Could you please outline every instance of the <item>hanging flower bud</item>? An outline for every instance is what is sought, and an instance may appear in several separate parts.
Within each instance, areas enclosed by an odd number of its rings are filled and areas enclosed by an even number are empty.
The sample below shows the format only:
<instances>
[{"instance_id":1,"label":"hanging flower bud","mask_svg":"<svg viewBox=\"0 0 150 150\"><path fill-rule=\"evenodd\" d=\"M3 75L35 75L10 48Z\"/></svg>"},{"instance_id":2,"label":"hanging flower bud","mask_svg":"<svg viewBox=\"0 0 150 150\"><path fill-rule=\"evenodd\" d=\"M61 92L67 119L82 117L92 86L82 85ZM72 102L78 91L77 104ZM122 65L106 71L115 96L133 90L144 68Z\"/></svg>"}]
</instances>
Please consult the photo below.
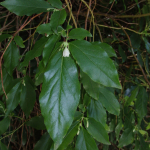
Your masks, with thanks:
<instances>
[{"instance_id":1,"label":"hanging flower bud","mask_svg":"<svg viewBox=\"0 0 150 150\"><path fill-rule=\"evenodd\" d=\"M63 52L63 57L69 57L70 53L69 49L66 47L65 48Z\"/></svg>"}]
</instances>

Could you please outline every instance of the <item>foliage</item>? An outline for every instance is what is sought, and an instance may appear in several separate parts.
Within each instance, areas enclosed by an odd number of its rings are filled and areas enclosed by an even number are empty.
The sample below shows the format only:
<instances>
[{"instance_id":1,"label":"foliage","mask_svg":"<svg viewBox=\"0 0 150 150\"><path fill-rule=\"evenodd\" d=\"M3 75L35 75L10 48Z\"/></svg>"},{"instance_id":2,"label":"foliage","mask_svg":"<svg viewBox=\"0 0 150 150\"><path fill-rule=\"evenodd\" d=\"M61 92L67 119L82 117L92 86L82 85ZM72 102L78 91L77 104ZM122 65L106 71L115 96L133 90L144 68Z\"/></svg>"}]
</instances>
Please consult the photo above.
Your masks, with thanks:
<instances>
[{"instance_id":1,"label":"foliage","mask_svg":"<svg viewBox=\"0 0 150 150\"><path fill-rule=\"evenodd\" d=\"M92 0L87 1L83 0L74 1L62 0L6 0L1 3L1 12L0 47L1 51L0 68L1 73L0 88L0 149L5 150L27 149L42 150L106 150L111 149L146 150L150 149L149 138L150 123L149 114L149 89L150 85L149 76L149 58L150 54L149 31L149 23L150 5L149 1L144 1L132 0L128 1L120 0L105 0L100 1Z\"/></svg>"}]
</instances>

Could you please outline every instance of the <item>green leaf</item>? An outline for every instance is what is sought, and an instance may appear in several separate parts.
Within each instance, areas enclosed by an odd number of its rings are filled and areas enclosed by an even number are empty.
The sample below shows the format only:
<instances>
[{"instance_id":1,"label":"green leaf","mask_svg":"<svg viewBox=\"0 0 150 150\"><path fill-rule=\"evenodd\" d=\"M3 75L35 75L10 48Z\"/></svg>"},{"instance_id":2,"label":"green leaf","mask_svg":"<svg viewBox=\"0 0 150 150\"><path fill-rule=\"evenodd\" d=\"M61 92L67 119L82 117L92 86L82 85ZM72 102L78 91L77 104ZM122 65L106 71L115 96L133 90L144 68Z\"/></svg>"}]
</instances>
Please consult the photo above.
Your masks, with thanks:
<instances>
[{"instance_id":1,"label":"green leaf","mask_svg":"<svg viewBox=\"0 0 150 150\"><path fill-rule=\"evenodd\" d=\"M4 144L0 141L0 149L3 150L8 150L6 145Z\"/></svg>"},{"instance_id":2,"label":"green leaf","mask_svg":"<svg viewBox=\"0 0 150 150\"><path fill-rule=\"evenodd\" d=\"M135 140L135 146L134 150L139 150L140 146L140 144L138 140Z\"/></svg>"},{"instance_id":3,"label":"green leaf","mask_svg":"<svg viewBox=\"0 0 150 150\"><path fill-rule=\"evenodd\" d=\"M145 47L148 53L150 54L150 44L147 39L148 38L143 37L143 39L145 43Z\"/></svg>"},{"instance_id":4,"label":"green leaf","mask_svg":"<svg viewBox=\"0 0 150 150\"><path fill-rule=\"evenodd\" d=\"M45 66L46 66L46 65L53 50L55 46L57 41L60 40L60 35L52 35L52 37L51 35L45 45L43 52L43 62Z\"/></svg>"},{"instance_id":5,"label":"green leaf","mask_svg":"<svg viewBox=\"0 0 150 150\"><path fill-rule=\"evenodd\" d=\"M0 136L7 130L10 124L10 119L11 118L7 117L5 118L1 121L0 122Z\"/></svg>"},{"instance_id":6,"label":"green leaf","mask_svg":"<svg viewBox=\"0 0 150 150\"><path fill-rule=\"evenodd\" d=\"M143 67L143 59L141 55L141 51L137 50L137 58L141 66Z\"/></svg>"},{"instance_id":7,"label":"green leaf","mask_svg":"<svg viewBox=\"0 0 150 150\"><path fill-rule=\"evenodd\" d=\"M7 97L8 97L6 101L6 107L7 105L6 109L7 107L6 114L4 115L8 116L10 112L11 112L16 108L20 101L21 86L21 82L19 81L9 92L7 95Z\"/></svg>"},{"instance_id":8,"label":"green leaf","mask_svg":"<svg viewBox=\"0 0 150 150\"><path fill-rule=\"evenodd\" d=\"M121 47L120 44L118 47L119 53L122 58L122 63L124 63L126 61L127 57L125 53Z\"/></svg>"},{"instance_id":9,"label":"green leaf","mask_svg":"<svg viewBox=\"0 0 150 150\"><path fill-rule=\"evenodd\" d=\"M109 137L103 125L99 122L95 121L95 119L89 118L88 119L88 126L85 125L87 129L88 132L98 141L104 144L109 145L110 145L109 138Z\"/></svg>"},{"instance_id":10,"label":"green leaf","mask_svg":"<svg viewBox=\"0 0 150 150\"><path fill-rule=\"evenodd\" d=\"M94 119L98 122L100 122L105 128L106 126L106 120L107 114L106 116L106 111L102 105L100 101L98 101L91 99L91 103L89 105L87 109L88 113L88 117L90 117Z\"/></svg>"},{"instance_id":11,"label":"green leaf","mask_svg":"<svg viewBox=\"0 0 150 150\"><path fill-rule=\"evenodd\" d=\"M29 126L30 126L38 130L45 130L46 128L44 123L44 119L43 116L38 116L31 118L27 123L26 121L26 125Z\"/></svg>"},{"instance_id":12,"label":"green leaf","mask_svg":"<svg viewBox=\"0 0 150 150\"><path fill-rule=\"evenodd\" d=\"M5 106L3 102L1 100L0 103L0 113L4 114L5 110Z\"/></svg>"},{"instance_id":13,"label":"green leaf","mask_svg":"<svg viewBox=\"0 0 150 150\"><path fill-rule=\"evenodd\" d=\"M59 8L57 9L62 9L62 2L59 0L49 0L47 1L51 3L50 4L54 7Z\"/></svg>"},{"instance_id":14,"label":"green leaf","mask_svg":"<svg viewBox=\"0 0 150 150\"><path fill-rule=\"evenodd\" d=\"M38 67L36 71L35 80L35 85L37 86L41 84L42 82L43 84L44 73L44 69L45 69L43 61L40 61Z\"/></svg>"},{"instance_id":15,"label":"green leaf","mask_svg":"<svg viewBox=\"0 0 150 150\"><path fill-rule=\"evenodd\" d=\"M97 146L94 140L86 130L85 130L82 126L78 137L77 138L75 149L76 150L98 150Z\"/></svg>"},{"instance_id":16,"label":"green leaf","mask_svg":"<svg viewBox=\"0 0 150 150\"><path fill-rule=\"evenodd\" d=\"M36 144L33 150L50 150L50 148L53 142L48 133L49 132L45 132L41 138Z\"/></svg>"},{"instance_id":17,"label":"green leaf","mask_svg":"<svg viewBox=\"0 0 150 150\"><path fill-rule=\"evenodd\" d=\"M120 119L115 129L116 139L118 140L120 132L122 128L123 124L122 125L122 120Z\"/></svg>"},{"instance_id":18,"label":"green leaf","mask_svg":"<svg viewBox=\"0 0 150 150\"><path fill-rule=\"evenodd\" d=\"M42 54L43 48L48 39L49 38L43 37L39 40L38 40L34 46L34 48L30 51L26 53L24 61L21 63L20 68L28 65L29 61L35 58L36 57L40 56Z\"/></svg>"},{"instance_id":19,"label":"green leaf","mask_svg":"<svg viewBox=\"0 0 150 150\"><path fill-rule=\"evenodd\" d=\"M140 120L142 120L142 119L147 113L147 107L148 99L148 95L144 87L140 87L139 94L138 92L136 103L135 101L135 105L136 111L138 115Z\"/></svg>"},{"instance_id":20,"label":"green leaf","mask_svg":"<svg viewBox=\"0 0 150 150\"><path fill-rule=\"evenodd\" d=\"M19 61L19 51L17 47L13 41L12 41L9 46L4 55L4 65L6 68L9 74L12 75L14 68L18 65Z\"/></svg>"},{"instance_id":21,"label":"green leaf","mask_svg":"<svg viewBox=\"0 0 150 150\"><path fill-rule=\"evenodd\" d=\"M65 9L63 9L59 11L54 11L53 15L52 13L50 24L51 22L51 26L55 31L57 27L65 22L67 14L66 13Z\"/></svg>"},{"instance_id":22,"label":"green leaf","mask_svg":"<svg viewBox=\"0 0 150 150\"><path fill-rule=\"evenodd\" d=\"M15 36L14 39L14 41L17 43L15 44L22 48L25 48L25 45L23 43L23 39L19 36Z\"/></svg>"},{"instance_id":23,"label":"green leaf","mask_svg":"<svg viewBox=\"0 0 150 150\"><path fill-rule=\"evenodd\" d=\"M47 2L43 0L35 0L37 1L29 0L25 0L27 1L21 0L6 0L0 4L5 7L9 10L9 11L14 13L19 16L25 16L23 15L31 16L31 15L36 13L47 12L47 9L51 8L52 9L54 8Z\"/></svg>"},{"instance_id":24,"label":"green leaf","mask_svg":"<svg viewBox=\"0 0 150 150\"><path fill-rule=\"evenodd\" d=\"M72 26L71 25L67 25L66 30L72 29Z\"/></svg>"},{"instance_id":25,"label":"green leaf","mask_svg":"<svg viewBox=\"0 0 150 150\"><path fill-rule=\"evenodd\" d=\"M149 150L149 144L146 142L145 141L143 136L139 133L138 136L139 134L140 140L140 149L138 150Z\"/></svg>"},{"instance_id":26,"label":"green leaf","mask_svg":"<svg viewBox=\"0 0 150 150\"><path fill-rule=\"evenodd\" d=\"M6 94L8 93L10 89L14 86L13 84L13 80L14 80L12 76L10 76L5 68L2 70L3 76L3 83ZM0 95L4 94L3 93L2 85L1 78L1 73L0 76Z\"/></svg>"},{"instance_id":27,"label":"green leaf","mask_svg":"<svg viewBox=\"0 0 150 150\"><path fill-rule=\"evenodd\" d=\"M135 52L136 51L138 51L136 50L140 48L141 40L142 42L141 38L141 35L134 33L130 36L131 44L132 42L132 46Z\"/></svg>"},{"instance_id":28,"label":"green leaf","mask_svg":"<svg viewBox=\"0 0 150 150\"><path fill-rule=\"evenodd\" d=\"M43 115L45 124L48 131L55 144L55 150L61 143L63 138L66 134L73 120L74 114L76 109L79 102L80 94L80 87L78 79L78 75L76 66L73 60L69 57L62 57L62 51L59 51L49 62L47 66L46 72L44 74L44 79L42 89L42 91L40 95L40 103L42 115Z\"/></svg>"},{"instance_id":29,"label":"green leaf","mask_svg":"<svg viewBox=\"0 0 150 150\"><path fill-rule=\"evenodd\" d=\"M146 130L150 130L150 124L149 122L146 128Z\"/></svg>"},{"instance_id":30,"label":"green leaf","mask_svg":"<svg viewBox=\"0 0 150 150\"><path fill-rule=\"evenodd\" d=\"M131 96L127 99L126 105L130 105L133 100L134 102L134 98L135 99L137 95L139 90L139 86L138 86L131 92Z\"/></svg>"},{"instance_id":31,"label":"green leaf","mask_svg":"<svg viewBox=\"0 0 150 150\"><path fill-rule=\"evenodd\" d=\"M74 146L73 145L69 145L65 150L75 150Z\"/></svg>"},{"instance_id":32,"label":"green leaf","mask_svg":"<svg viewBox=\"0 0 150 150\"><path fill-rule=\"evenodd\" d=\"M74 117L74 122L80 120L83 115L81 112L77 111L76 110Z\"/></svg>"},{"instance_id":33,"label":"green leaf","mask_svg":"<svg viewBox=\"0 0 150 150\"><path fill-rule=\"evenodd\" d=\"M72 29L69 33L68 37L70 37L67 39L77 39L81 40L85 38L86 37L92 37L92 34L88 31L82 28L75 28L77 29Z\"/></svg>"},{"instance_id":34,"label":"green leaf","mask_svg":"<svg viewBox=\"0 0 150 150\"><path fill-rule=\"evenodd\" d=\"M119 115L120 110L120 106L119 103L114 94L105 87L91 80L85 73L81 72L81 81L83 84L83 86L86 91L89 95L95 99L100 101L101 104L102 102L102 104L107 110L109 112L116 115Z\"/></svg>"},{"instance_id":35,"label":"green leaf","mask_svg":"<svg viewBox=\"0 0 150 150\"><path fill-rule=\"evenodd\" d=\"M64 138L62 143L58 149L58 150L62 150L66 149L69 144L70 144L74 137L77 133L79 124L79 121L77 121L73 123L69 129L65 137Z\"/></svg>"},{"instance_id":36,"label":"green leaf","mask_svg":"<svg viewBox=\"0 0 150 150\"><path fill-rule=\"evenodd\" d=\"M35 101L36 99L36 95L34 87L30 84L30 81L29 83L27 78L29 77L25 77L24 80L24 84L22 84L22 88L21 86L22 90L20 100L20 105L26 116L27 117L29 116L34 106Z\"/></svg>"},{"instance_id":37,"label":"green leaf","mask_svg":"<svg viewBox=\"0 0 150 150\"><path fill-rule=\"evenodd\" d=\"M83 102L84 106L88 106L90 104L91 100L90 96L86 93L84 96Z\"/></svg>"},{"instance_id":38,"label":"green leaf","mask_svg":"<svg viewBox=\"0 0 150 150\"><path fill-rule=\"evenodd\" d=\"M145 66L146 72L149 72L149 57L147 52L145 62Z\"/></svg>"},{"instance_id":39,"label":"green leaf","mask_svg":"<svg viewBox=\"0 0 150 150\"><path fill-rule=\"evenodd\" d=\"M81 68L83 72L85 72L92 80L101 84L105 86L111 87L115 87L121 89L121 85L120 85L118 76L117 71L112 61L108 56L106 52L98 46L94 45L89 42L81 40L79 41L77 40L69 43L69 48L73 56ZM91 70L92 67L92 72Z\"/></svg>"},{"instance_id":40,"label":"green leaf","mask_svg":"<svg viewBox=\"0 0 150 150\"><path fill-rule=\"evenodd\" d=\"M133 130L133 128L131 127L126 129L125 129L123 133L120 138L118 147L120 148L128 145L132 143L134 139Z\"/></svg>"},{"instance_id":41,"label":"green leaf","mask_svg":"<svg viewBox=\"0 0 150 150\"><path fill-rule=\"evenodd\" d=\"M36 32L38 32L40 34L46 34L50 35L54 33L53 32L51 29L51 23L46 23L48 24L43 24L37 27Z\"/></svg>"},{"instance_id":42,"label":"green leaf","mask_svg":"<svg viewBox=\"0 0 150 150\"><path fill-rule=\"evenodd\" d=\"M1 42L10 37L12 36L9 34L3 34L1 35L0 36L0 42Z\"/></svg>"},{"instance_id":43,"label":"green leaf","mask_svg":"<svg viewBox=\"0 0 150 150\"><path fill-rule=\"evenodd\" d=\"M117 57L115 52L113 48L109 45L107 43L96 42L92 43L92 44L100 46L108 55L110 57Z\"/></svg>"}]
</instances>

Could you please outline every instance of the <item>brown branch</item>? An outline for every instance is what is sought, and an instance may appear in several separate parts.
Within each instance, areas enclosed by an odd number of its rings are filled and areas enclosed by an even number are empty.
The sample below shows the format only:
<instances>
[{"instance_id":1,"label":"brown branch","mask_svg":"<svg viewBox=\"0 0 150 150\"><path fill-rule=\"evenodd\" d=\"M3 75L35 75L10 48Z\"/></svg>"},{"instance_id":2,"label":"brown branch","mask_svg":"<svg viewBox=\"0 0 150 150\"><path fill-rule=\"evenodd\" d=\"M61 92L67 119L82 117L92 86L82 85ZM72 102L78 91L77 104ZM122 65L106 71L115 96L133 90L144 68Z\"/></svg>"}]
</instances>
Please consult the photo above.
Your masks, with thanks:
<instances>
[{"instance_id":1,"label":"brown branch","mask_svg":"<svg viewBox=\"0 0 150 150\"><path fill-rule=\"evenodd\" d=\"M74 17L72 13L72 11L69 5L68 0L65 0L66 3L70 14L71 14L72 19L75 26L76 29L77 27L77 25Z\"/></svg>"},{"instance_id":2,"label":"brown branch","mask_svg":"<svg viewBox=\"0 0 150 150\"><path fill-rule=\"evenodd\" d=\"M21 31L27 24L30 23L33 19L42 14L42 13L38 14L34 16L27 22L27 21L29 17L27 17L27 19L25 21L22 26L18 29L19 30L14 33L13 37L11 39L6 47L0 59L0 72L1 72L1 82L2 82L2 88L5 95L7 99L7 96L4 88L4 85L3 85L3 74L2 74L2 59L3 59L3 57L8 47L9 47L10 44L19 31ZM26 22L27 22L27 23Z\"/></svg>"},{"instance_id":3,"label":"brown branch","mask_svg":"<svg viewBox=\"0 0 150 150\"><path fill-rule=\"evenodd\" d=\"M113 19L118 18L139 18L143 17L150 16L150 13L137 15L112 15L101 13L99 13L93 12L93 15L96 16L104 16L110 18L115 18ZM79 12L79 15L86 16L86 12ZM72 13L75 15L78 13L74 11Z\"/></svg>"},{"instance_id":4,"label":"brown branch","mask_svg":"<svg viewBox=\"0 0 150 150\"><path fill-rule=\"evenodd\" d=\"M130 46L132 54L133 54L133 56L137 63L140 68L141 71L143 75L145 80L148 84L150 87L150 83L143 69L136 56L134 52L130 38L126 31L124 29L116 20L112 19L114 22L118 24L123 31L127 37L129 41Z\"/></svg>"}]
</instances>

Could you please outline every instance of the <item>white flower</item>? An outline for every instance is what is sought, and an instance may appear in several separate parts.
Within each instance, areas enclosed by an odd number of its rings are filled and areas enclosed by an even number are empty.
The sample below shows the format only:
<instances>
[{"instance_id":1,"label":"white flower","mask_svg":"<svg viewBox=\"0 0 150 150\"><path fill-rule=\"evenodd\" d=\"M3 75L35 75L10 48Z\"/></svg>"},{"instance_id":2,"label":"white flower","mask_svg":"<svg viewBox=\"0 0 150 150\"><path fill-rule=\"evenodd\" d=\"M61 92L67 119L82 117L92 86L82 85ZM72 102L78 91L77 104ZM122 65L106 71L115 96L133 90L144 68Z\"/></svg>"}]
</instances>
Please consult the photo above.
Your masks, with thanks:
<instances>
[{"instance_id":1,"label":"white flower","mask_svg":"<svg viewBox=\"0 0 150 150\"><path fill-rule=\"evenodd\" d=\"M70 53L69 49L66 47L65 48L63 52L63 57L69 57Z\"/></svg>"}]
</instances>

